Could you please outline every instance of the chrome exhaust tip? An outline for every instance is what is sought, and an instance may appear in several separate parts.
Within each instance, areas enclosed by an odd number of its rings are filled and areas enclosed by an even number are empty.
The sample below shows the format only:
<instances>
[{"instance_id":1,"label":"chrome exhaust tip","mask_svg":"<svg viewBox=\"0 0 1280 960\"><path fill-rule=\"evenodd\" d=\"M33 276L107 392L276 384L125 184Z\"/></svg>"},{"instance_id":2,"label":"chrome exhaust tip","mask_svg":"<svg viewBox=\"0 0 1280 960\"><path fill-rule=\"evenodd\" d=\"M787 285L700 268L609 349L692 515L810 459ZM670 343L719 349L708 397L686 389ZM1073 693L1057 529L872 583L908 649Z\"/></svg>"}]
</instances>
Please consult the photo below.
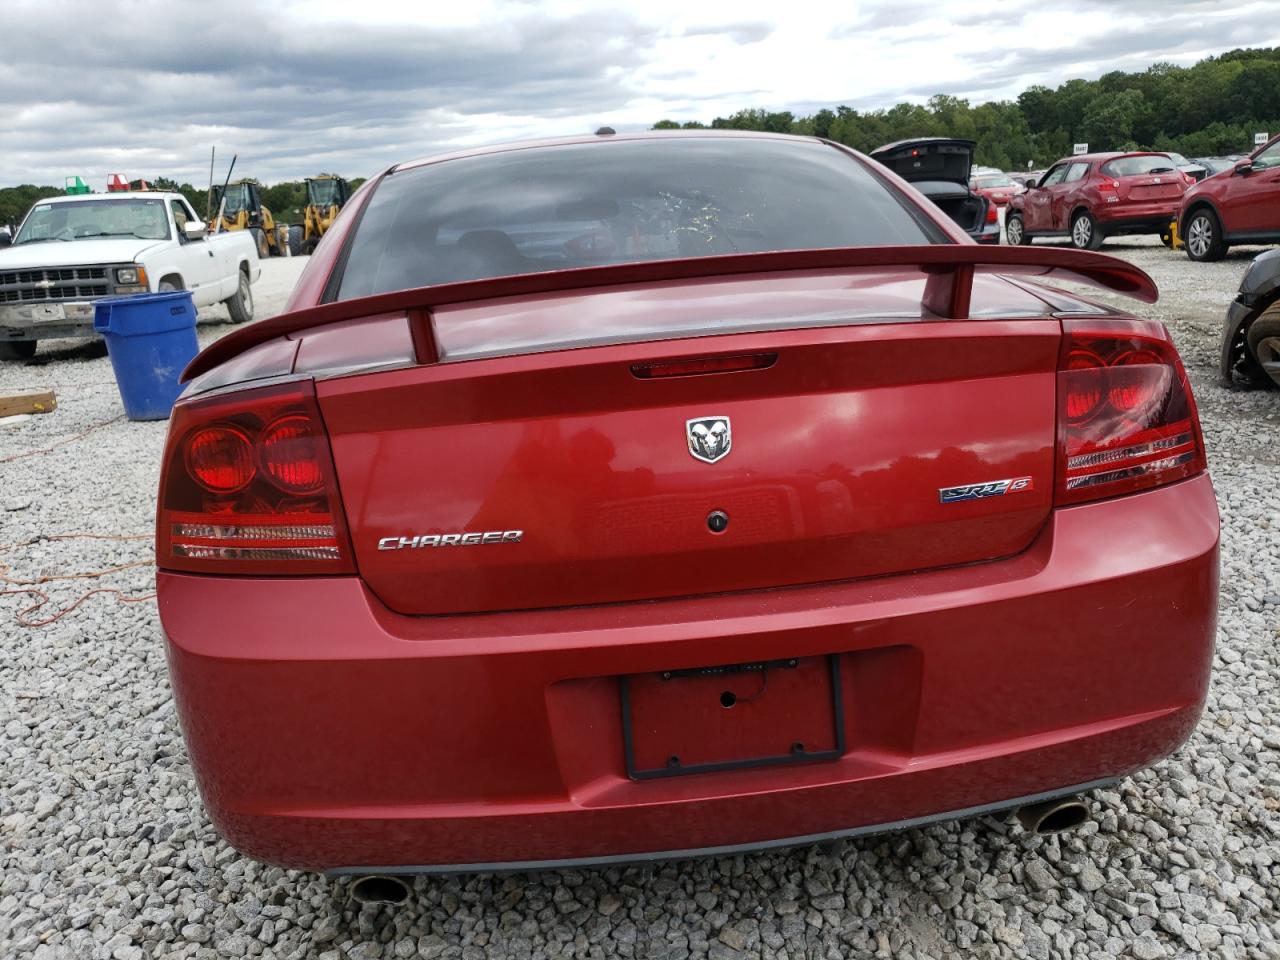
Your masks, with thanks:
<instances>
[{"instance_id":1,"label":"chrome exhaust tip","mask_svg":"<svg viewBox=\"0 0 1280 960\"><path fill-rule=\"evenodd\" d=\"M1023 828L1029 832L1041 835L1053 834L1075 829L1087 821L1090 816L1090 809L1087 803L1079 797L1071 796L1055 799L1019 808L1016 812L1017 819Z\"/></svg>"},{"instance_id":2,"label":"chrome exhaust tip","mask_svg":"<svg viewBox=\"0 0 1280 960\"><path fill-rule=\"evenodd\" d=\"M355 880L351 888L351 895L354 900L362 905L377 904L401 905L409 898L410 888L405 882L394 876L375 875L361 877Z\"/></svg>"}]
</instances>

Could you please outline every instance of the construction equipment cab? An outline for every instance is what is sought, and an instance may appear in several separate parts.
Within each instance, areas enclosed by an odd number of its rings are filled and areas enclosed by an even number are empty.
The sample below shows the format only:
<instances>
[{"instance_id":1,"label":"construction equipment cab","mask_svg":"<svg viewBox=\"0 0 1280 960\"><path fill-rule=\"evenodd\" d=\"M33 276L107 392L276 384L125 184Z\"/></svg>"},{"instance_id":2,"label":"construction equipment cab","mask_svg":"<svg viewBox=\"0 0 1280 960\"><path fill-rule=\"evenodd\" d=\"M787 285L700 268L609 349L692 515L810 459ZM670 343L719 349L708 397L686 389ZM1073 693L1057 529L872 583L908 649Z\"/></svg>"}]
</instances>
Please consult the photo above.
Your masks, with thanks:
<instances>
[{"instance_id":1,"label":"construction equipment cab","mask_svg":"<svg viewBox=\"0 0 1280 960\"><path fill-rule=\"evenodd\" d=\"M302 241L302 251L308 254L312 253L321 238L332 224L350 196L350 189L346 180L332 175L322 175L306 180L308 201L305 211L304 235Z\"/></svg>"},{"instance_id":2,"label":"construction equipment cab","mask_svg":"<svg viewBox=\"0 0 1280 960\"><path fill-rule=\"evenodd\" d=\"M287 255L288 239L288 226L276 223L271 211L261 203L259 184L255 180L244 179L227 185L214 187L214 198L217 209L213 222L215 232L249 230L253 237L260 258Z\"/></svg>"}]
</instances>

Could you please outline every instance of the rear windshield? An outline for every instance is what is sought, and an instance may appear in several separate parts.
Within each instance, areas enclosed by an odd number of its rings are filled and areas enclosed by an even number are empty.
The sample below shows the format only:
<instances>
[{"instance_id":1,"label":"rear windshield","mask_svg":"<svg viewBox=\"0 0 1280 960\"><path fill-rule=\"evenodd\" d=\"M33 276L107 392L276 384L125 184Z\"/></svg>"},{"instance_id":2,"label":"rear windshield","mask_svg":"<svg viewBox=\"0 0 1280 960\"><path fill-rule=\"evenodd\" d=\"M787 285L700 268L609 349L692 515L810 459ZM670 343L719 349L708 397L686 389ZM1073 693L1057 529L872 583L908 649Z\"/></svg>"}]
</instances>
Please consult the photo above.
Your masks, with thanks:
<instances>
[{"instance_id":1,"label":"rear windshield","mask_svg":"<svg viewBox=\"0 0 1280 960\"><path fill-rule=\"evenodd\" d=\"M1113 160L1104 165L1102 170L1105 174L1116 177L1145 175L1174 172L1175 166L1170 157L1162 155L1146 155L1125 157Z\"/></svg>"},{"instance_id":2,"label":"rear windshield","mask_svg":"<svg viewBox=\"0 0 1280 960\"><path fill-rule=\"evenodd\" d=\"M989 176L986 175L976 178L976 186L984 188L1014 186L1014 182L1009 176L1004 175Z\"/></svg>"},{"instance_id":3,"label":"rear windshield","mask_svg":"<svg viewBox=\"0 0 1280 960\"><path fill-rule=\"evenodd\" d=\"M627 262L766 251L947 242L947 238L853 157L817 142L731 138L674 138L658 140L615 141L523 149L440 162L393 173L378 186L355 234L338 293L338 300L464 280Z\"/></svg>"}]
</instances>

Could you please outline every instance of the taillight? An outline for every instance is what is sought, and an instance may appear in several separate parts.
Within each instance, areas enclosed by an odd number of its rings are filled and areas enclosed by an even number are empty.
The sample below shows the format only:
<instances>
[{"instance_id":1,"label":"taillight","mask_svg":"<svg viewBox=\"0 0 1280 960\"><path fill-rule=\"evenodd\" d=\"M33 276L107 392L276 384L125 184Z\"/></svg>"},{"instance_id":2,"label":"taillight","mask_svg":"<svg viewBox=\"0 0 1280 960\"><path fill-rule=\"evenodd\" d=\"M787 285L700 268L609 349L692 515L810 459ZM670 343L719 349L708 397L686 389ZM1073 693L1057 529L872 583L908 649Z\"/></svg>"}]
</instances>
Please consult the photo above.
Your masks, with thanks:
<instances>
[{"instance_id":1,"label":"taillight","mask_svg":"<svg viewBox=\"0 0 1280 960\"><path fill-rule=\"evenodd\" d=\"M998 207L994 201L989 200L986 216L986 222L991 223L998 222Z\"/></svg>"},{"instance_id":2,"label":"taillight","mask_svg":"<svg viewBox=\"0 0 1280 960\"><path fill-rule=\"evenodd\" d=\"M1056 503L1061 505L1116 496L1180 480L1206 470L1206 459L1195 403L1183 366L1162 324L1136 321L1099 325L1090 321L1067 320L1058 376L1058 455Z\"/></svg>"},{"instance_id":3,"label":"taillight","mask_svg":"<svg viewBox=\"0 0 1280 960\"><path fill-rule=\"evenodd\" d=\"M1118 190L1120 185L1119 181L1102 181L1098 183L1097 189L1104 202L1119 202Z\"/></svg>"},{"instance_id":4,"label":"taillight","mask_svg":"<svg viewBox=\"0 0 1280 960\"><path fill-rule=\"evenodd\" d=\"M287 575L353 573L354 563L330 451L311 381L300 381L177 403L172 414L161 482L157 528L157 563L160 568L210 573Z\"/></svg>"}]
</instances>

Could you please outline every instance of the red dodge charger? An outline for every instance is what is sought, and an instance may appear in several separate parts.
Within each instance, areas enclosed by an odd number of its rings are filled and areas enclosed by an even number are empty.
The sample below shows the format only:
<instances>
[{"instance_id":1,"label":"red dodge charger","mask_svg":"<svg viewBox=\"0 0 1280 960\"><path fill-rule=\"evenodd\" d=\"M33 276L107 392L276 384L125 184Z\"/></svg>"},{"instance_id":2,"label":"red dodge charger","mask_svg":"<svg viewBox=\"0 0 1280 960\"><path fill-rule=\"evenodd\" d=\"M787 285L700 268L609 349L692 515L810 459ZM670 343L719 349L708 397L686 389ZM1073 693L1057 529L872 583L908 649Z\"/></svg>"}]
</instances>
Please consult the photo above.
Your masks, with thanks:
<instances>
[{"instance_id":1,"label":"red dodge charger","mask_svg":"<svg viewBox=\"0 0 1280 960\"><path fill-rule=\"evenodd\" d=\"M1048 801L1112 782L1171 753L1196 726L1208 684L1217 602L1218 517L1193 396L1165 327L1046 285L1058 277L1154 301L1151 278L1121 260L1069 250L978 246L911 187L866 157L827 141L756 134L602 135L484 148L394 166L364 185L320 244L283 315L232 332L195 359L171 421L158 499L158 589L174 693L200 790L212 820L233 845L259 860L334 873L449 871L603 863L809 842Z\"/></svg>"}]
</instances>

